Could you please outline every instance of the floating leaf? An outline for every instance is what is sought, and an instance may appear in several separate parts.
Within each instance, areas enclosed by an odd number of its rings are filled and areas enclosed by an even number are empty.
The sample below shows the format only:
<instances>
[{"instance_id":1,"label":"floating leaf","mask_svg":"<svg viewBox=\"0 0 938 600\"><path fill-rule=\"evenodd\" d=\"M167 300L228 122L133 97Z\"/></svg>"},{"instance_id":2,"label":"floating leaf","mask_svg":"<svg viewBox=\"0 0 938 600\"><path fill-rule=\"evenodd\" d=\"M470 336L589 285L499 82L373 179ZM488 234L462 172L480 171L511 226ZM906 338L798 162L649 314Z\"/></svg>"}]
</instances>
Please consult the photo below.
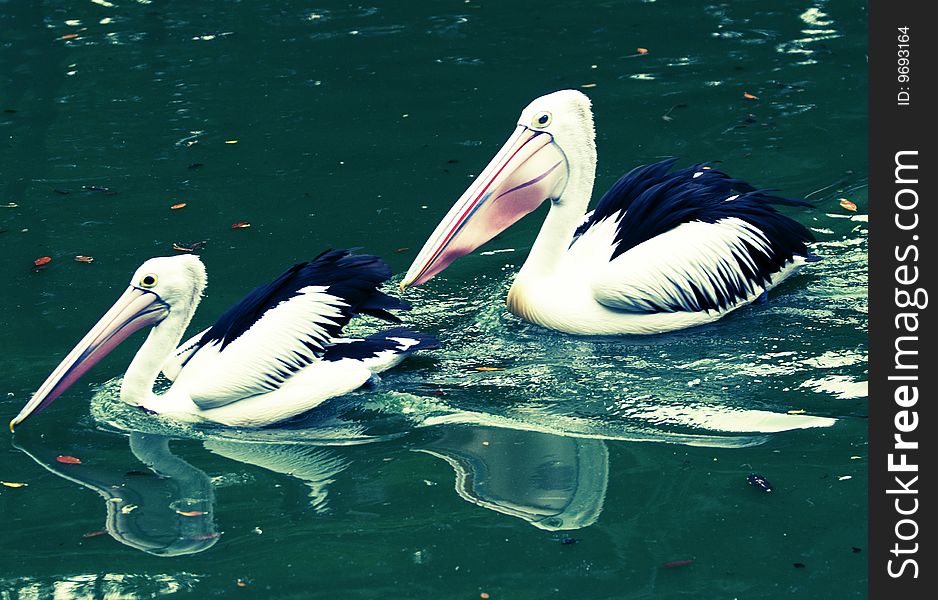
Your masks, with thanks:
<instances>
[{"instance_id":1,"label":"floating leaf","mask_svg":"<svg viewBox=\"0 0 938 600\"><path fill-rule=\"evenodd\" d=\"M637 48L636 47L636 52L639 54L643 55L648 53L650 51L646 48L641 47Z\"/></svg>"},{"instance_id":2,"label":"floating leaf","mask_svg":"<svg viewBox=\"0 0 938 600\"><path fill-rule=\"evenodd\" d=\"M839 205L846 210L853 212L857 212L857 205L853 202L845 198L841 198L839 201Z\"/></svg>"},{"instance_id":3,"label":"floating leaf","mask_svg":"<svg viewBox=\"0 0 938 600\"><path fill-rule=\"evenodd\" d=\"M475 367L474 370L482 372L502 371L506 370L504 368L488 367Z\"/></svg>"},{"instance_id":4,"label":"floating leaf","mask_svg":"<svg viewBox=\"0 0 938 600\"><path fill-rule=\"evenodd\" d=\"M81 263L90 263L94 261L93 257L84 255L76 255L74 258L75 261Z\"/></svg>"},{"instance_id":5,"label":"floating leaf","mask_svg":"<svg viewBox=\"0 0 938 600\"><path fill-rule=\"evenodd\" d=\"M195 517L204 515L206 513L203 511L181 511L177 510L176 513L182 516L187 517Z\"/></svg>"},{"instance_id":6,"label":"floating leaf","mask_svg":"<svg viewBox=\"0 0 938 600\"><path fill-rule=\"evenodd\" d=\"M65 455L59 455L55 458L57 462L65 464L81 464L82 462L80 459L73 456Z\"/></svg>"},{"instance_id":7,"label":"floating leaf","mask_svg":"<svg viewBox=\"0 0 938 600\"><path fill-rule=\"evenodd\" d=\"M247 228L251 227L251 224L247 222L238 222L231 225L232 230L233 229L240 229Z\"/></svg>"},{"instance_id":8,"label":"floating leaf","mask_svg":"<svg viewBox=\"0 0 938 600\"><path fill-rule=\"evenodd\" d=\"M79 34L75 33L71 33L69 34L65 34L58 39L63 40L67 40L74 39L79 37Z\"/></svg>"},{"instance_id":9,"label":"floating leaf","mask_svg":"<svg viewBox=\"0 0 938 600\"><path fill-rule=\"evenodd\" d=\"M108 534L108 530L96 530L87 532L82 535L83 538L91 538L99 536Z\"/></svg>"},{"instance_id":10,"label":"floating leaf","mask_svg":"<svg viewBox=\"0 0 938 600\"><path fill-rule=\"evenodd\" d=\"M46 265L52 262L52 258L48 256L43 256L38 258L33 261L36 267L41 267Z\"/></svg>"},{"instance_id":11,"label":"floating leaf","mask_svg":"<svg viewBox=\"0 0 938 600\"><path fill-rule=\"evenodd\" d=\"M754 487L760 490L768 493L772 491L773 487L766 479L764 476L756 474L750 474L747 478L748 483Z\"/></svg>"},{"instance_id":12,"label":"floating leaf","mask_svg":"<svg viewBox=\"0 0 938 600\"><path fill-rule=\"evenodd\" d=\"M759 99L759 97L748 92L744 92L743 97L746 99L751 100L755 100Z\"/></svg>"},{"instance_id":13,"label":"floating leaf","mask_svg":"<svg viewBox=\"0 0 938 600\"><path fill-rule=\"evenodd\" d=\"M178 204L174 204L169 208L172 210L178 210L183 208L187 206L187 204L185 203L176 203Z\"/></svg>"},{"instance_id":14,"label":"floating leaf","mask_svg":"<svg viewBox=\"0 0 938 600\"><path fill-rule=\"evenodd\" d=\"M677 560L664 563L661 566L668 569L673 568L677 568L686 566L690 565L694 563L694 559L684 559L682 560Z\"/></svg>"},{"instance_id":15,"label":"floating leaf","mask_svg":"<svg viewBox=\"0 0 938 600\"><path fill-rule=\"evenodd\" d=\"M13 488L19 488L26 487L29 485L26 483L0 481L0 485L1 484L6 487Z\"/></svg>"},{"instance_id":16,"label":"floating leaf","mask_svg":"<svg viewBox=\"0 0 938 600\"><path fill-rule=\"evenodd\" d=\"M173 250L181 252L191 252L199 250L204 247L206 243L204 240L200 242L196 242L189 244L185 244L173 243Z\"/></svg>"}]
</instances>

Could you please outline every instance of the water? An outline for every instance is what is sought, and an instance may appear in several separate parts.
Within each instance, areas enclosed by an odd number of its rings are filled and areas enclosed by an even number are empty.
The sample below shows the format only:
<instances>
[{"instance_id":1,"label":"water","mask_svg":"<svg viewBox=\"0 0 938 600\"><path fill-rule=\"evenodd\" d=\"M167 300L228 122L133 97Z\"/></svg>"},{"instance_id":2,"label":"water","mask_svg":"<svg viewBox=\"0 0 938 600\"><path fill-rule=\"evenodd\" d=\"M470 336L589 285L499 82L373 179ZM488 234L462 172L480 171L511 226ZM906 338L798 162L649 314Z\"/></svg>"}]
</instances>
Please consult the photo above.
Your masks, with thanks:
<instances>
[{"instance_id":1,"label":"water","mask_svg":"<svg viewBox=\"0 0 938 600\"><path fill-rule=\"evenodd\" d=\"M409 292L408 324L440 335L444 349L411 359L373 387L330 402L283 428L248 432L186 427L145 416L116 402L116 382L138 346L128 342L4 446L0 480L29 486L0 488L0 594L4 597L149 597L178 591L263 597L606 598L864 597L866 582L866 14L862 2L482 2L390 3L208 2L166 5L142 0L25 3L0 0L0 241L3 245L0 344L4 351L0 413L8 419L117 296L142 260L199 241L211 282L192 329L203 327L248 289L328 247L363 246L402 273L446 209L504 141L522 107L534 97L563 87L579 87L594 99L601 191L631 166L676 154L683 163L718 159L729 173L815 202L816 208L789 211L816 233L821 261L770 294L770 302L746 308L711 326L650 338L576 338L542 330L505 313L503 298L538 229L543 212L534 214L424 287ZM765 494L746 483L749 473L765 475L775 489ZM35 273L32 262L43 255L53 261ZM839 206L841 197L859 205L855 214ZM59 463L58 455L80 457L81 465Z\"/></svg>"}]
</instances>

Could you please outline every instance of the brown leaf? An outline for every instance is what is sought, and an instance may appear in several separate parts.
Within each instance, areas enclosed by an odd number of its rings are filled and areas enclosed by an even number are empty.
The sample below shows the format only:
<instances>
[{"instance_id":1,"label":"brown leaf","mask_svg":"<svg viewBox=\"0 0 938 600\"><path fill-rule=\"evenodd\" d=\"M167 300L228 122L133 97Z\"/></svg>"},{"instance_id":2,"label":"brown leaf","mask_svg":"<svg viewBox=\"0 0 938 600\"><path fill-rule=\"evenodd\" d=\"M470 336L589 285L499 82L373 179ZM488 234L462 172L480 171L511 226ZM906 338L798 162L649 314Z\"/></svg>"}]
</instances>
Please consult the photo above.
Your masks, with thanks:
<instances>
[{"instance_id":1,"label":"brown leaf","mask_svg":"<svg viewBox=\"0 0 938 600\"><path fill-rule=\"evenodd\" d=\"M640 47L636 49L636 52L643 55L648 53L650 51L646 48Z\"/></svg>"},{"instance_id":2,"label":"brown leaf","mask_svg":"<svg viewBox=\"0 0 938 600\"><path fill-rule=\"evenodd\" d=\"M67 40L74 39L79 37L79 34L75 33L71 33L69 34L65 34L58 39L63 40Z\"/></svg>"},{"instance_id":3,"label":"brown leaf","mask_svg":"<svg viewBox=\"0 0 938 600\"><path fill-rule=\"evenodd\" d=\"M751 100L755 100L759 99L759 97L748 92L744 92L743 97L746 99Z\"/></svg>"},{"instance_id":4,"label":"brown leaf","mask_svg":"<svg viewBox=\"0 0 938 600\"><path fill-rule=\"evenodd\" d=\"M108 530L96 530L87 532L82 535L83 538L90 538L108 534Z\"/></svg>"},{"instance_id":5,"label":"brown leaf","mask_svg":"<svg viewBox=\"0 0 938 600\"><path fill-rule=\"evenodd\" d=\"M172 210L178 210L183 208L187 206L187 204L185 203L178 203L173 205L169 208Z\"/></svg>"},{"instance_id":6,"label":"brown leaf","mask_svg":"<svg viewBox=\"0 0 938 600\"><path fill-rule=\"evenodd\" d=\"M73 464L77 465L83 463L80 459L72 456L64 455L60 455L56 457L57 462L65 464Z\"/></svg>"},{"instance_id":7,"label":"brown leaf","mask_svg":"<svg viewBox=\"0 0 938 600\"><path fill-rule=\"evenodd\" d=\"M41 267L46 265L52 262L52 258L48 256L44 256L38 258L33 261L36 267Z\"/></svg>"},{"instance_id":8,"label":"brown leaf","mask_svg":"<svg viewBox=\"0 0 938 600\"><path fill-rule=\"evenodd\" d=\"M231 225L232 230L233 229L240 229L247 228L251 227L251 224L247 222L238 222Z\"/></svg>"},{"instance_id":9,"label":"brown leaf","mask_svg":"<svg viewBox=\"0 0 938 600\"><path fill-rule=\"evenodd\" d=\"M28 486L28 484L26 483L0 481L0 485L11 488L20 488Z\"/></svg>"},{"instance_id":10,"label":"brown leaf","mask_svg":"<svg viewBox=\"0 0 938 600\"><path fill-rule=\"evenodd\" d=\"M853 202L845 198L840 198L839 205L846 210L853 212L857 212L857 205Z\"/></svg>"},{"instance_id":11,"label":"brown leaf","mask_svg":"<svg viewBox=\"0 0 938 600\"><path fill-rule=\"evenodd\" d=\"M203 516L206 513L203 511L181 511L177 510L176 513L182 516L189 517Z\"/></svg>"},{"instance_id":12,"label":"brown leaf","mask_svg":"<svg viewBox=\"0 0 938 600\"><path fill-rule=\"evenodd\" d=\"M191 252L199 250L205 246L205 240L200 242L196 242L189 244L185 244L173 243L173 250L181 252Z\"/></svg>"},{"instance_id":13,"label":"brown leaf","mask_svg":"<svg viewBox=\"0 0 938 600\"><path fill-rule=\"evenodd\" d=\"M73 258L76 262L85 263L90 263L94 261L93 257L84 255L77 255Z\"/></svg>"},{"instance_id":14,"label":"brown leaf","mask_svg":"<svg viewBox=\"0 0 938 600\"><path fill-rule=\"evenodd\" d=\"M680 567L687 566L693 563L695 561L692 559L686 559L684 560L679 560L667 562L662 564L662 568L676 568Z\"/></svg>"}]
</instances>

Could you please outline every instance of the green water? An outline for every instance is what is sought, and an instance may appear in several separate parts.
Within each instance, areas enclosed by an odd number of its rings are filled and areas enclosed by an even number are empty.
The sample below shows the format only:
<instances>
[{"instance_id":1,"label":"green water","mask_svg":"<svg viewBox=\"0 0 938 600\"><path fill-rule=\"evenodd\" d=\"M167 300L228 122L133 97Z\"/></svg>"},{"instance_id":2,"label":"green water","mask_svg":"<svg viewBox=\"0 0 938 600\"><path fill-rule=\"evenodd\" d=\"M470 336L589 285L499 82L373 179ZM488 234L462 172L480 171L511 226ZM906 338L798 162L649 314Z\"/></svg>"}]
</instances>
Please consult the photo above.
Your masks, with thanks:
<instances>
[{"instance_id":1,"label":"green water","mask_svg":"<svg viewBox=\"0 0 938 600\"><path fill-rule=\"evenodd\" d=\"M29 486L0 489L0 598L148 597L175 592L286 598L701 598L864 598L866 583L866 13L862 2L464 2L212 2L0 0L0 271L5 285L0 307L0 417L11 419L49 372L114 300L142 260L199 241L211 283L191 330L202 329L248 289L328 247L357 246L386 258L400 277L439 219L511 132L518 112L533 98L562 87L579 87L594 99L601 191L634 165L674 155L686 162L716 159L733 175L816 202L816 208L788 211L815 231L822 260L772 293L769 303L748 307L711 326L653 338L581 339L548 332L506 314L503 298L544 217L538 211L498 238L478 252L407 296L415 306L406 323L439 335L444 345L384 375L376 387L328 402L290 427L257 431L216 431L169 425L118 404L115 385L140 342L119 348L55 404L1 444L0 480ZM813 416L837 419L834 425L767 434L767 412L791 426ZM767 495L746 483L749 473L763 474L775 488ZM32 261L44 255L53 261L35 273ZM58 455L79 456L81 465L60 464ZM841 197L857 203L856 214L840 207Z\"/></svg>"}]
</instances>

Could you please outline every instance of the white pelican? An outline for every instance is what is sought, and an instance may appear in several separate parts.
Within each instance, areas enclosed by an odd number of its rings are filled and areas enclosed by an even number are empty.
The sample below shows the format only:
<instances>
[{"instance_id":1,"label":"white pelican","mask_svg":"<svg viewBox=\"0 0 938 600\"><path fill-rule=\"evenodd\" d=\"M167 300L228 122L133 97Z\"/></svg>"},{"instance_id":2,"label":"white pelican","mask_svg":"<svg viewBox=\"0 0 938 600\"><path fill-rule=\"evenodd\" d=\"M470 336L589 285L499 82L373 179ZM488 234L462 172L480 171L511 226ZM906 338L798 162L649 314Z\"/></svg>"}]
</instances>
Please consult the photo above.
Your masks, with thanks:
<instances>
[{"instance_id":1,"label":"white pelican","mask_svg":"<svg viewBox=\"0 0 938 600\"><path fill-rule=\"evenodd\" d=\"M411 308L404 302L376 289L391 276L389 266L376 256L354 255L345 250L329 250L311 261L297 264L268 285L258 287L220 317L215 324L176 348L196 309L206 284L205 268L197 256L187 255L149 259L137 270L123 295L50 375L10 424L11 431L28 417L46 407L123 340L142 327L155 325L123 377L120 393L122 401L187 422L210 422L233 426L257 427L279 422L312 409L329 398L356 390L375 374L392 367L413 351L438 347L435 338L398 327L360 339L339 338L342 329L357 313L400 322L389 310ZM152 389L160 371L174 383L165 393L155 395Z\"/></svg>"},{"instance_id":2,"label":"white pelican","mask_svg":"<svg viewBox=\"0 0 938 600\"><path fill-rule=\"evenodd\" d=\"M585 215L592 191L596 167L595 135L589 98L575 90L563 90L538 98L525 108L511 137L439 224L401 282L401 288L423 284L459 257L468 254L549 199L551 208L527 259L513 283L507 298L509 311L533 323L571 334L655 334L709 323L754 300L812 260L806 246L814 237L799 223L777 212L771 204L811 206L805 202L770 195L703 164L671 172L673 159L637 168L622 177L601 199L595 210Z\"/></svg>"}]
</instances>

